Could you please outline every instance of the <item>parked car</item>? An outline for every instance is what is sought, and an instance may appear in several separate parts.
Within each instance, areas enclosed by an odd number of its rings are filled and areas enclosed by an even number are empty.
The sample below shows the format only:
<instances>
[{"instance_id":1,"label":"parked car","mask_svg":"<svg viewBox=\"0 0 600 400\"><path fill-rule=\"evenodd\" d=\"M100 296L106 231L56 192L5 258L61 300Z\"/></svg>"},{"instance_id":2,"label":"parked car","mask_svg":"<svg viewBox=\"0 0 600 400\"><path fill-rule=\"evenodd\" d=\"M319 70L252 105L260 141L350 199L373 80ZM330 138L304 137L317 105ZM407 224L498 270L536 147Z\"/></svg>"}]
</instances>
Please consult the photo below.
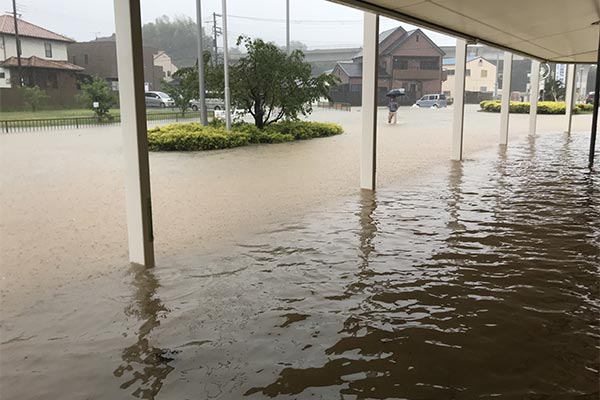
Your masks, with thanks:
<instances>
[{"instance_id":1,"label":"parked car","mask_svg":"<svg viewBox=\"0 0 600 400\"><path fill-rule=\"evenodd\" d=\"M145 93L145 101L146 107L159 107L163 108L168 107L175 107L175 103L173 99L167 94L163 92L157 91L150 91Z\"/></svg>"},{"instance_id":2,"label":"parked car","mask_svg":"<svg viewBox=\"0 0 600 400\"><path fill-rule=\"evenodd\" d=\"M589 93L586 98L585 101L586 104L593 104L594 100L594 98L595 92L589 92Z\"/></svg>"},{"instance_id":3,"label":"parked car","mask_svg":"<svg viewBox=\"0 0 600 400\"><path fill-rule=\"evenodd\" d=\"M428 94L425 95L415 103L416 106L421 107L433 107L431 108L447 107L446 95L442 94Z\"/></svg>"},{"instance_id":4,"label":"parked car","mask_svg":"<svg viewBox=\"0 0 600 400\"><path fill-rule=\"evenodd\" d=\"M211 111L215 111L222 110L225 108L224 100L219 98L206 98L205 101L207 110ZM190 100L190 108L195 111L198 111L200 107L200 103L199 101L194 99L195 100Z\"/></svg>"}]
</instances>

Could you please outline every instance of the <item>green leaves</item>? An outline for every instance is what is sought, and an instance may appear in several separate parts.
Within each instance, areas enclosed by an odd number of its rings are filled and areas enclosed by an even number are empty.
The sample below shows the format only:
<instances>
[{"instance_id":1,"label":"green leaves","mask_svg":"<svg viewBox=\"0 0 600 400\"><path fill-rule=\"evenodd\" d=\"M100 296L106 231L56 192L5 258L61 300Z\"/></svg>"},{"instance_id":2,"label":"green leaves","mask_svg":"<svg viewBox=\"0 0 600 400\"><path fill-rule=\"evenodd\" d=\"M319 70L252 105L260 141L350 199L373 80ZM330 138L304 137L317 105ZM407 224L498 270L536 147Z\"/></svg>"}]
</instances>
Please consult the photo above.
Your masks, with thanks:
<instances>
[{"instance_id":1,"label":"green leaves","mask_svg":"<svg viewBox=\"0 0 600 400\"><path fill-rule=\"evenodd\" d=\"M82 86L83 95L85 100L86 106L94 111L97 117L102 118L107 116L110 110L116 103L114 96L106 80L98 76L93 76L91 82ZM95 102L98 107L94 107Z\"/></svg>"},{"instance_id":2,"label":"green leaves","mask_svg":"<svg viewBox=\"0 0 600 400\"><path fill-rule=\"evenodd\" d=\"M286 121L272 124L260 131L255 125L244 123L236 123L231 131L227 131L220 122L212 122L207 128L198 123L173 124L148 130L149 147L150 151L197 151L223 149L244 146L254 143L279 143L337 135L343 133L342 127L334 124L302 121Z\"/></svg>"},{"instance_id":3,"label":"green leaves","mask_svg":"<svg viewBox=\"0 0 600 400\"><path fill-rule=\"evenodd\" d=\"M312 112L312 103L322 97L328 97L329 87L336 83L336 78L329 75L323 75L316 77L311 77L311 65L304 62L304 54L299 50L295 50L288 56L273 43L269 43L259 39L253 40L245 36L239 36L236 45L242 45L246 48L247 56L241 59L231 67L230 85L233 103L239 108L244 109L254 117L255 125L260 129L284 118L295 120L301 115L306 116Z\"/></svg>"},{"instance_id":4,"label":"green leaves","mask_svg":"<svg viewBox=\"0 0 600 400\"><path fill-rule=\"evenodd\" d=\"M564 102L542 101L544 102L538 102L537 114L565 114L566 107L566 103ZM482 111L491 112L501 112L501 100L491 100L489 101L484 101L480 102L480 107ZM530 102L510 102L510 113L530 113ZM589 112L593 111L593 107L590 105L576 104L573 109L574 113Z\"/></svg>"},{"instance_id":5,"label":"green leaves","mask_svg":"<svg viewBox=\"0 0 600 400\"><path fill-rule=\"evenodd\" d=\"M46 92L41 89L37 86L31 87L23 87L23 93L24 101L31 106L33 112L39 109L42 105L46 104L49 97Z\"/></svg>"}]
</instances>

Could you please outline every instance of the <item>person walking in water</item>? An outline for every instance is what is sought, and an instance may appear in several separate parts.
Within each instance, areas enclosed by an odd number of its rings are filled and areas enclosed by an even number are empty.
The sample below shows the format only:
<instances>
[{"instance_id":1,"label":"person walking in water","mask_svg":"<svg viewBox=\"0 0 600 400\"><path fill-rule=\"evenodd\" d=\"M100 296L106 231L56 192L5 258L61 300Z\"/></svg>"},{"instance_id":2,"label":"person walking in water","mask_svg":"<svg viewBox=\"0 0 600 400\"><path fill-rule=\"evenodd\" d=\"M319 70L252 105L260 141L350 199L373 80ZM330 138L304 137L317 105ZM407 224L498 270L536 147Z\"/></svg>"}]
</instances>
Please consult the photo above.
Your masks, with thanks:
<instances>
[{"instance_id":1,"label":"person walking in water","mask_svg":"<svg viewBox=\"0 0 600 400\"><path fill-rule=\"evenodd\" d=\"M388 117L388 123L392 123L392 119L394 124L396 124L397 120L397 112L399 105L397 101L396 97L391 97L389 102L388 105L389 112Z\"/></svg>"}]
</instances>

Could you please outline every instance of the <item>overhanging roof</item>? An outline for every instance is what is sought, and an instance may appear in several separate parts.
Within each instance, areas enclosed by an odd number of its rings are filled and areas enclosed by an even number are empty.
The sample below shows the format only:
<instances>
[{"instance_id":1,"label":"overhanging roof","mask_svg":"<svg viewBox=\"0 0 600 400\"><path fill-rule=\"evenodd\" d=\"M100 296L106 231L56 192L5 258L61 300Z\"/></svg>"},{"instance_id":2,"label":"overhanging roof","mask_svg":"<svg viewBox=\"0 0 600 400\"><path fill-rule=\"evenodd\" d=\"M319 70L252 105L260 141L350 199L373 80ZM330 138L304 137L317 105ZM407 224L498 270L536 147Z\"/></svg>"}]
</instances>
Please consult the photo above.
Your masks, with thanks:
<instances>
[{"instance_id":1,"label":"overhanging roof","mask_svg":"<svg viewBox=\"0 0 600 400\"><path fill-rule=\"evenodd\" d=\"M358 8L458 37L466 39L471 43L479 42L545 61L561 63L596 63L600 27L592 24L600 20L600 0L513 0L493 1L471 0L329 0L337 3Z\"/></svg>"}]
</instances>

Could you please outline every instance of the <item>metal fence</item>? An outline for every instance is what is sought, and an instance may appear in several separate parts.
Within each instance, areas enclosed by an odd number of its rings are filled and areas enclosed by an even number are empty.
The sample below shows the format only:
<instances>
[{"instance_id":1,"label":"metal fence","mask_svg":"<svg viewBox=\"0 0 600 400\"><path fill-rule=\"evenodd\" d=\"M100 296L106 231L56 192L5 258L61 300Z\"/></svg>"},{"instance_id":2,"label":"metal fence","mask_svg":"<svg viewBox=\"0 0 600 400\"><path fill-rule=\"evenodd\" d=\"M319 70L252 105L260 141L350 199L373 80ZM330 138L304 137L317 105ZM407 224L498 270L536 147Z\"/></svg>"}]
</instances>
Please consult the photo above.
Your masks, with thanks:
<instances>
[{"instance_id":1,"label":"metal fence","mask_svg":"<svg viewBox=\"0 0 600 400\"><path fill-rule=\"evenodd\" d=\"M38 131L43 130L76 129L88 127L107 126L120 124L121 120L120 115L114 115L102 118L94 117L77 117L55 118L32 119L16 120L0 120L0 130L4 133ZM163 112L159 113L151 113L147 114L147 121L152 122L178 122L181 120L200 119L200 112L188 112L184 114L180 112Z\"/></svg>"},{"instance_id":2,"label":"metal fence","mask_svg":"<svg viewBox=\"0 0 600 400\"><path fill-rule=\"evenodd\" d=\"M345 111L351 111L351 104L349 103L335 102L324 102L320 101L317 105L320 108L327 108Z\"/></svg>"}]
</instances>

